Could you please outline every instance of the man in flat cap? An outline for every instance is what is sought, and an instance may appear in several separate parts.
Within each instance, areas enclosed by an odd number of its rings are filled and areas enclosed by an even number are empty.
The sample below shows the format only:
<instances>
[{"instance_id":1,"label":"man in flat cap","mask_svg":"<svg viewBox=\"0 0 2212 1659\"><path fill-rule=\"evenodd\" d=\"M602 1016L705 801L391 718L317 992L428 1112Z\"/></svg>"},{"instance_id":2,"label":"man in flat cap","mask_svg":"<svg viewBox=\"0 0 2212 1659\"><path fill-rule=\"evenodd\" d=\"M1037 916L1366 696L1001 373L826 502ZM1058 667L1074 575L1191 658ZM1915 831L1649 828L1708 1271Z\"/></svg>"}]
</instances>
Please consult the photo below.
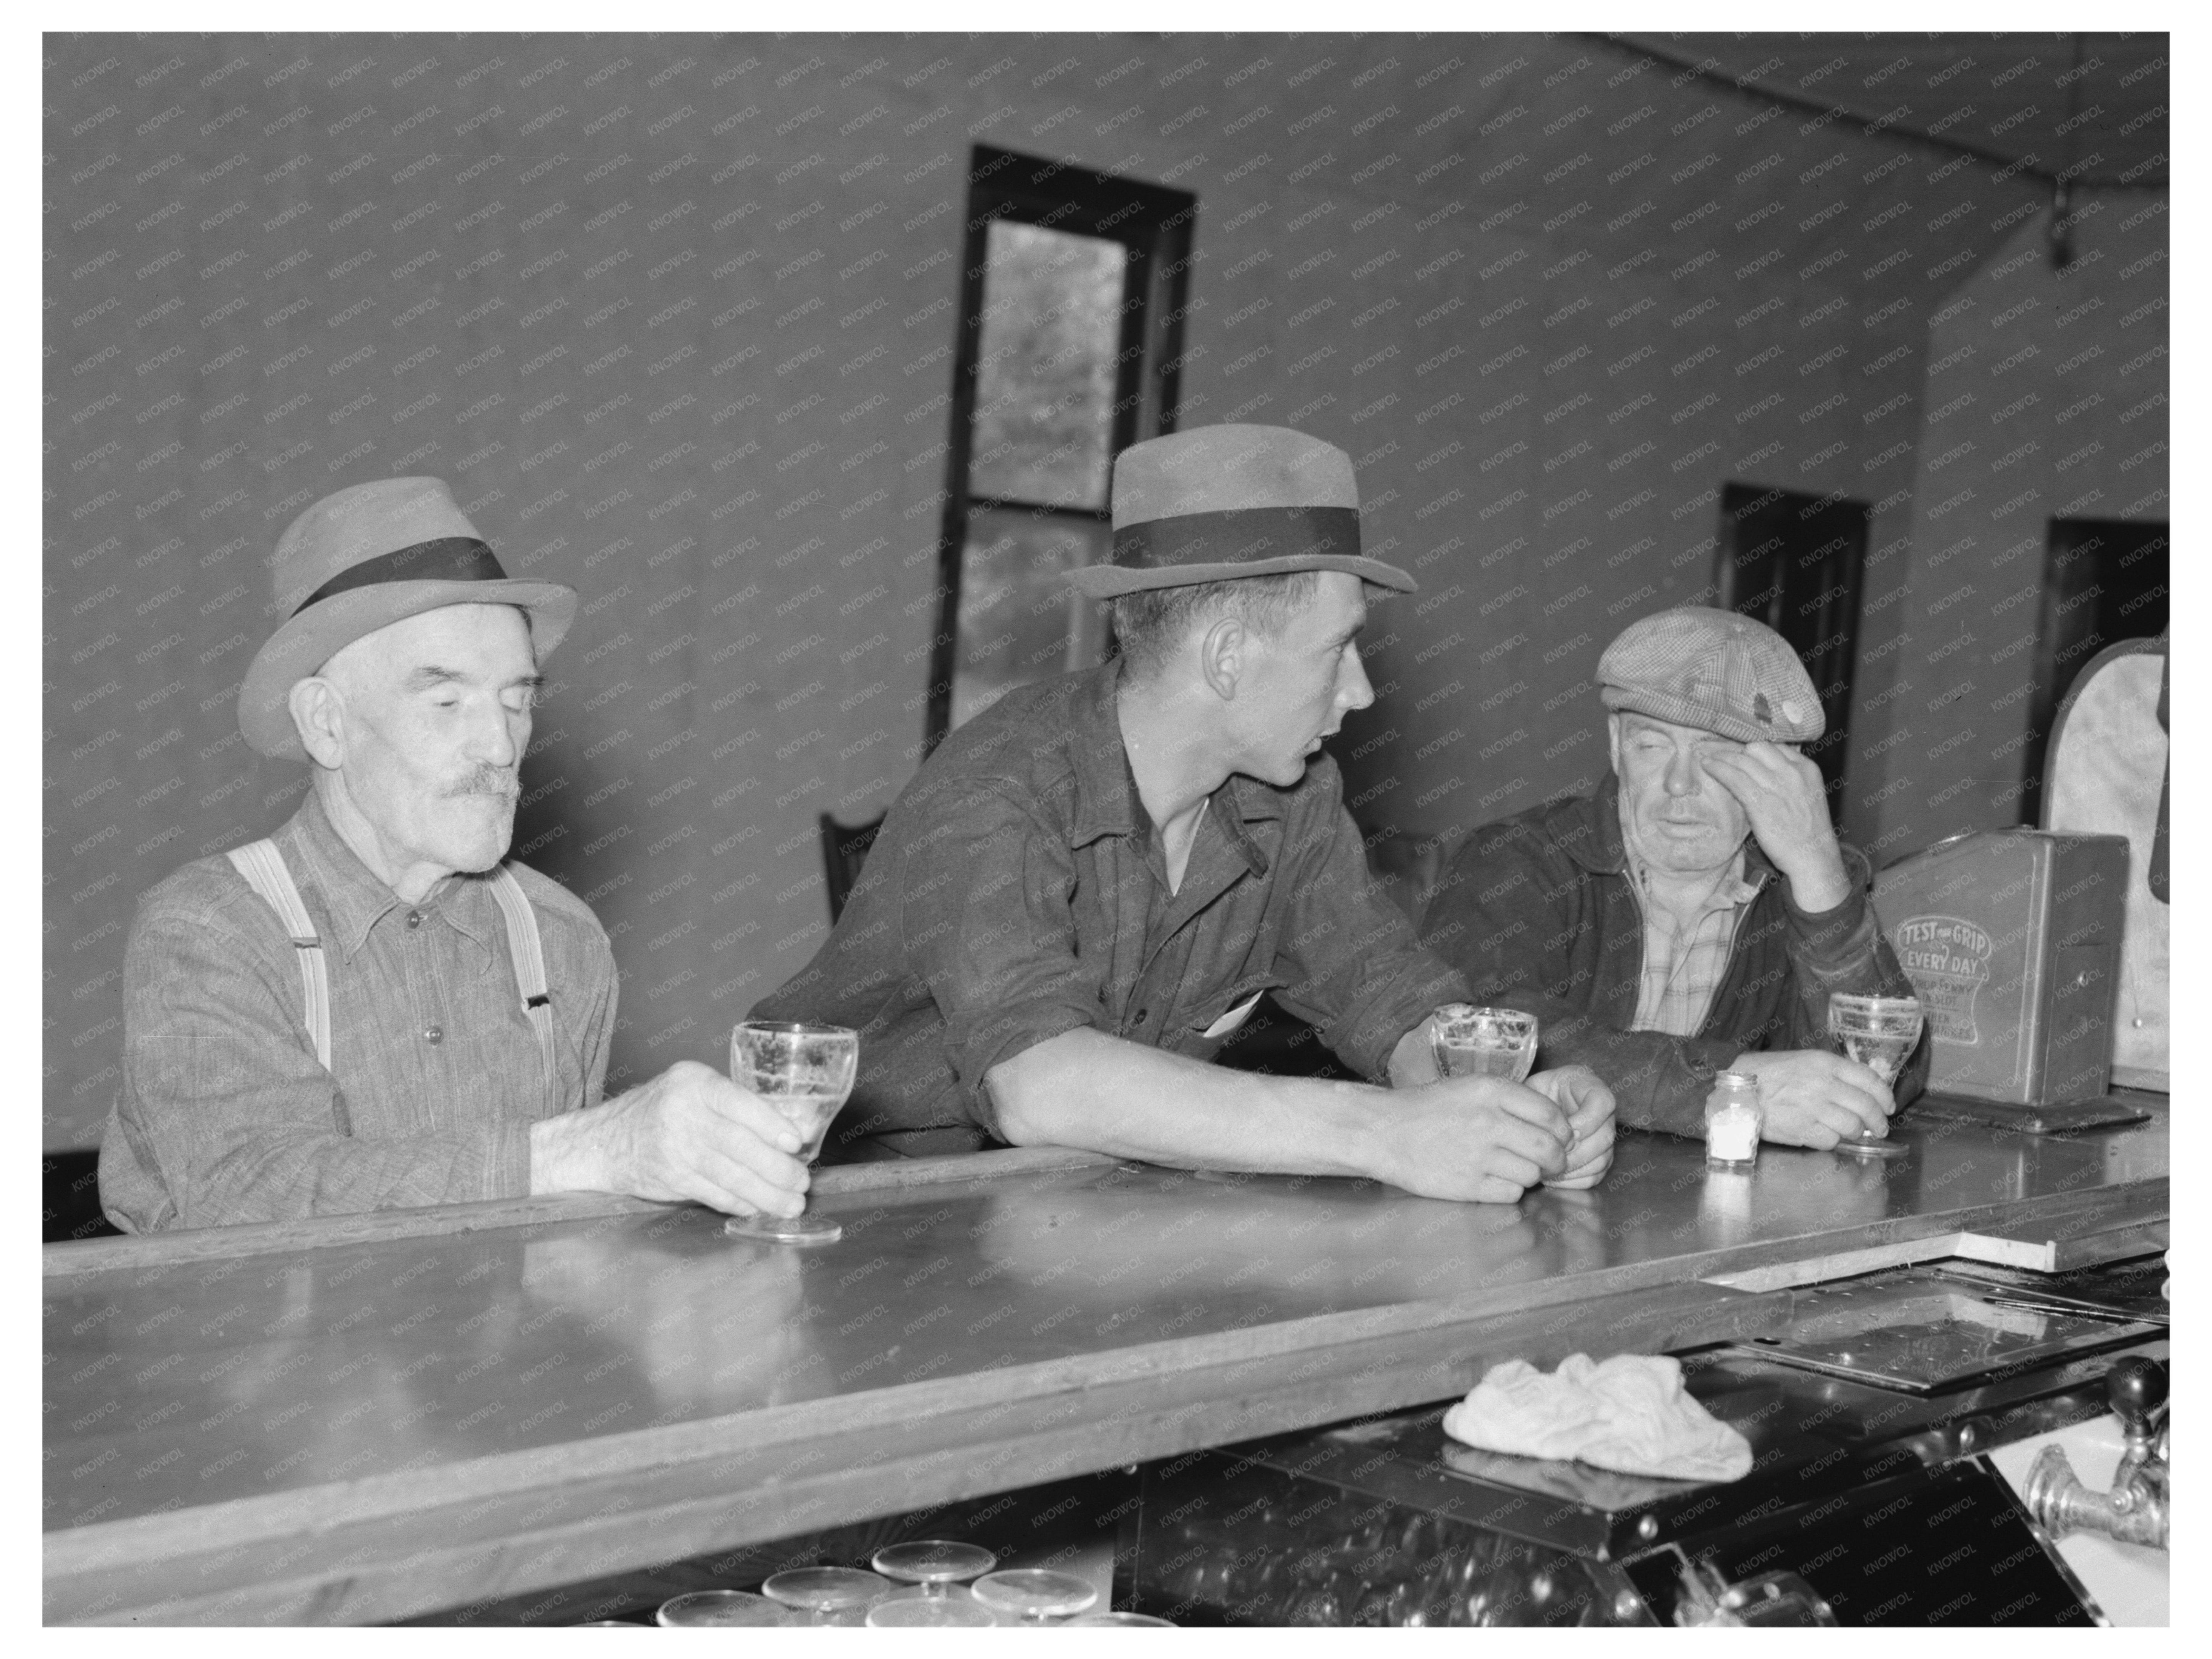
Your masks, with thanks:
<instances>
[{"instance_id":1,"label":"man in flat cap","mask_svg":"<svg viewBox=\"0 0 2212 1659\"><path fill-rule=\"evenodd\" d=\"M1825 719L1811 680L1785 641L1758 621L1717 609L1680 606L1634 622L1602 653L1596 678L1607 716L1612 769L1590 795L1547 804L1475 831L1453 856L1423 913L1419 936L1467 975L1479 1000L1526 1010L1540 1018L1540 1063L1588 1065L1613 1089L1621 1123L1698 1137L1704 1098L1722 1068L1759 1076L1769 1140L1828 1150L1844 1139L1885 1137L1889 1115L1918 1092L1928 1066L1924 1043L1892 1091L1872 1070L1826 1049L1826 999L1834 991L1910 997L1913 988L1875 922L1867 858L1837 839L1818 769L1796 746L1820 736Z\"/></svg>"},{"instance_id":2,"label":"man in flat cap","mask_svg":"<svg viewBox=\"0 0 2212 1659\"><path fill-rule=\"evenodd\" d=\"M1367 588L1412 591L1407 573L1363 555L1351 459L1340 448L1285 428L1229 425L1146 441L1119 456L1112 482L1113 562L1074 576L1085 595L1112 600L1119 655L1101 666L1012 691L944 742L892 805L840 921L811 963L752 1010L755 1018L829 1021L861 1031L859 1082L831 1139L834 1157L921 1155L1006 1144L1060 1144L1184 1167L1365 1175L1431 1196L1510 1202L1539 1182L1588 1186L1611 1159L1611 1097L1588 1072L1438 1081L1426 1039L1433 1011L1468 995L1464 979L1413 939L1409 925L1373 890L1324 740L1374 698L1357 649ZM1269 990L1363 1077L1395 1086L1239 1073L1207 1063Z\"/></svg>"},{"instance_id":3,"label":"man in flat cap","mask_svg":"<svg viewBox=\"0 0 2212 1659\"><path fill-rule=\"evenodd\" d=\"M737 1212L796 1213L805 1182L794 1134L773 1109L706 1067L685 1061L615 1101L601 1101L617 986L609 941L586 905L506 854L542 662L574 620L577 594L559 584L509 579L440 479L404 477L349 487L310 507L284 532L272 563L278 627L249 665L237 706L242 735L258 752L312 768L307 799L274 836L182 867L143 898L125 949L124 1082L102 1142L99 1176L104 1208L127 1231L200 1227L587 1188L700 1201Z\"/></svg>"}]
</instances>

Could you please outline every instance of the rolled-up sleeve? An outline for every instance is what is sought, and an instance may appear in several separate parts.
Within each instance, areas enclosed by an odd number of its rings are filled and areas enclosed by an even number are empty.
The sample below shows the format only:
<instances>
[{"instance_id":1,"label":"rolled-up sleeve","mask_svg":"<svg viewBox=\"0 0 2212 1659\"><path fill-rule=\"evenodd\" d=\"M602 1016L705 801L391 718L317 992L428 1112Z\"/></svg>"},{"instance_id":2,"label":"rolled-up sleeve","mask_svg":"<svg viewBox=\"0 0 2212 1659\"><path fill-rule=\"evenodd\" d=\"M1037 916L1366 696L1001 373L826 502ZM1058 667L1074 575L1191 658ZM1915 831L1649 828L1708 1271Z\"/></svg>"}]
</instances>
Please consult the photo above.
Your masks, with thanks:
<instances>
[{"instance_id":1,"label":"rolled-up sleeve","mask_svg":"<svg viewBox=\"0 0 2212 1659\"><path fill-rule=\"evenodd\" d=\"M925 981L942 1018L946 1058L971 1118L996 1134L998 1126L982 1081L993 1066L1066 1030L1097 1024L1101 1007L1097 974L1079 961L1071 902L1077 872L1065 839L1007 795L981 783L942 807L931 828L904 850L902 919L908 963Z\"/></svg>"},{"instance_id":2,"label":"rolled-up sleeve","mask_svg":"<svg viewBox=\"0 0 2212 1659\"><path fill-rule=\"evenodd\" d=\"M1469 1000L1468 982L1460 972L1417 940L1409 921L1373 885L1359 830L1331 791L1327 810L1295 817L1287 825L1283 855L1291 901L1278 952L1278 965L1288 980L1277 999L1290 1012L1319 1028L1322 1039L1351 1069L1375 1081L1385 1081L1389 1057L1400 1039L1443 1004Z\"/></svg>"},{"instance_id":3,"label":"rolled-up sleeve","mask_svg":"<svg viewBox=\"0 0 2212 1659\"><path fill-rule=\"evenodd\" d=\"M288 944L279 955L222 906L204 913L143 910L126 947L125 1081L103 1144L100 1176L104 1205L117 1224L132 1231L239 1224L520 1195L529 1189L529 1124L496 1119L453 1133L379 1139L352 1135L343 1088L318 1061L303 1028L299 974Z\"/></svg>"}]
</instances>

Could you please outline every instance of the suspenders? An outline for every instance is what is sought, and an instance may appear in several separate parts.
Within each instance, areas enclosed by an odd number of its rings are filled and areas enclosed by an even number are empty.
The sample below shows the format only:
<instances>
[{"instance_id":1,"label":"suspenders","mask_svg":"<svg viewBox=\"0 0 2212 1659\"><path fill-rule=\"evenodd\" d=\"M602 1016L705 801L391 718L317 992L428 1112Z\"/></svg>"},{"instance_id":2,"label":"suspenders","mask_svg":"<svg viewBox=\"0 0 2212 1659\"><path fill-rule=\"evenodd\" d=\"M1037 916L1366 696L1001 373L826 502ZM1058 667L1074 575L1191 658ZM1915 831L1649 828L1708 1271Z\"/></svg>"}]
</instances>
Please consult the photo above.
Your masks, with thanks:
<instances>
[{"instance_id":1,"label":"suspenders","mask_svg":"<svg viewBox=\"0 0 2212 1659\"><path fill-rule=\"evenodd\" d=\"M328 973L319 938L279 850L272 840L264 839L230 850L227 855L245 880L276 911L295 948L302 980L306 1022L319 1063L328 1071L332 1064ZM511 961L524 1011L537 1035L550 1096L557 1084L550 1003L540 939L531 904L513 872L502 863L490 877L490 891L503 916Z\"/></svg>"}]
</instances>

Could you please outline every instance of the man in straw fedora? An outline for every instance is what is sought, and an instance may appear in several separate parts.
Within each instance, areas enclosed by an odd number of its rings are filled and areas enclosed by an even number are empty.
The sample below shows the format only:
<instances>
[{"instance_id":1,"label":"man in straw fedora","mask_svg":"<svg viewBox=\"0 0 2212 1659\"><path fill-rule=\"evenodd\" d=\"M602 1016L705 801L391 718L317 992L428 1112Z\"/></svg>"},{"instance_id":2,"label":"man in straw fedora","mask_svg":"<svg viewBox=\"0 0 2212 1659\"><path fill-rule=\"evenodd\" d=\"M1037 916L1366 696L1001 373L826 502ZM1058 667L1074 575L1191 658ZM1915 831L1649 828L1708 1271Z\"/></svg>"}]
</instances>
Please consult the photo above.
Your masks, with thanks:
<instances>
[{"instance_id":1,"label":"man in straw fedora","mask_svg":"<svg viewBox=\"0 0 2212 1659\"><path fill-rule=\"evenodd\" d=\"M830 1143L846 1156L916 1155L1005 1144L1060 1144L1184 1167L1369 1176L1429 1196L1510 1202L1539 1182L1587 1186L1610 1163L1611 1096L1589 1072L1438 1081L1426 1039L1433 1011L1468 995L1465 979L1414 940L1408 923L1372 889L1325 739L1374 698L1357 649L1368 589L1412 592L1407 573L1362 554L1354 469L1342 449L1290 429L1224 424L1138 443L1118 457L1112 480L1113 562L1073 576L1084 594L1112 601L1119 655L1101 666L1011 692L943 743L892 805L840 921L812 963L753 1010L756 1017L835 1021L862 1031L860 1079ZM1269 990L1370 1084L1249 1074L1206 1063Z\"/></svg>"},{"instance_id":2,"label":"man in straw fedora","mask_svg":"<svg viewBox=\"0 0 2212 1659\"><path fill-rule=\"evenodd\" d=\"M125 948L124 1081L100 1147L100 1186L107 1214L129 1231L238 1224L582 1188L697 1200L737 1212L796 1213L806 1181L793 1132L773 1109L707 1067L684 1061L613 1102L601 1099L617 992L612 951L589 908L554 882L505 858L542 663L573 622L578 596L561 584L510 579L441 480L416 477L354 485L313 504L284 531L272 562L277 628L252 660L239 693L239 726L253 750L312 769L307 799L274 836L177 870L143 898Z\"/></svg>"},{"instance_id":3,"label":"man in straw fedora","mask_svg":"<svg viewBox=\"0 0 2212 1659\"><path fill-rule=\"evenodd\" d=\"M1607 715L1611 769L1594 789L1477 830L1455 852L1422 915L1421 937L1467 974L1478 993L1538 1015L1541 1062L1587 1064L1613 1089L1623 1123L1700 1138L1704 1101L1719 1070L1750 1072L1759 1079L1765 1139L1818 1149L1887 1138L1889 1115L1919 1092L1929 1065L1924 1042L1892 1088L1870 1067L1830 1051L1826 1021L1832 991L1910 998L1913 988L1876 922L1867 857L1836 837L1818 765L1799 750L1826 729L1820 695L1788 641L1756 619L1708 607L1680 605L1634 621L1601 653L1595 678Z\"/></svg>"}]
</instances>

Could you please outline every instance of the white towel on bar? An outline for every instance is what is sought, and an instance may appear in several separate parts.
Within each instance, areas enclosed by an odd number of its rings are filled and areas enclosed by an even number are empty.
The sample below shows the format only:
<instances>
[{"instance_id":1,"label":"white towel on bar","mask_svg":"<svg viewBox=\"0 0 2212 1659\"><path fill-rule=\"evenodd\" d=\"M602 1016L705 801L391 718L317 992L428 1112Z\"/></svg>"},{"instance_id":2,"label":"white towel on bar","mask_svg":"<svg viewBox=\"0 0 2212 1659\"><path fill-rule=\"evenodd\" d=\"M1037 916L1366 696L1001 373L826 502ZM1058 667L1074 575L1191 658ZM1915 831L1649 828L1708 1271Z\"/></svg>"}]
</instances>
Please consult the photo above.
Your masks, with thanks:
<instances>
[{"instance_id":1,"label":"white towel on bar","mask_svg":"<svg viewBox=\"0 0 2212 1659\"><path fill-rule=\"evenodd\" d=\"M1573 1354L1548 1376L1517 1358L1498 1364L1443 1419L1443 1428L1453 1437L1481 1449L1534 1457L1572 1460L1622 1473L1712 1481L1734 1481L1748 1472L1753 1459L1749 1443L1736 1429L1714 1418L1683 1388L1680 1364L1668 1356L1621 1355L1595 1364L1584 1354Z\"/></svg>"}]
</instances>

